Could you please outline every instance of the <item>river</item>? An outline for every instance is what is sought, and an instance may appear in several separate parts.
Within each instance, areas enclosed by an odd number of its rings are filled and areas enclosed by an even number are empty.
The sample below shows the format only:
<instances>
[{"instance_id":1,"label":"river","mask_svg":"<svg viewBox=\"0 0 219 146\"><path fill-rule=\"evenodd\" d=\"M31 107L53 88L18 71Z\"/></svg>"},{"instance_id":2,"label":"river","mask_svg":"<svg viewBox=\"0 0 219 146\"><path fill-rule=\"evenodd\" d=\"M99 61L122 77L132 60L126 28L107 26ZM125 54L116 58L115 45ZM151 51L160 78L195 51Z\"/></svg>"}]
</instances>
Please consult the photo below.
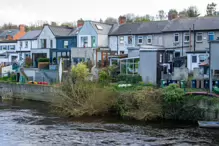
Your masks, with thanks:
<instances>
[{"instance_id":1,"label":"river","mask_svg":"<svg viewBox=\"0 0 219 146\"><path fill-rule=\"evenodd\" d=\"M46 146L55 145L59 146L86 145L97 145L101 146L108 145L112 146L116 145L149 146L190 146L196 145L198 146L219 145L219 130L213 129L203 129L199 128L195 125L184 124L160 123L141 124L133 123L126 123L115 120L108 120L99 118L81 119L68 119L56 116L50 113L47 104L27 101L16 101L12 103L11 102L1 103L0 118L0 146Z\"/></svg>"}]
</instances>

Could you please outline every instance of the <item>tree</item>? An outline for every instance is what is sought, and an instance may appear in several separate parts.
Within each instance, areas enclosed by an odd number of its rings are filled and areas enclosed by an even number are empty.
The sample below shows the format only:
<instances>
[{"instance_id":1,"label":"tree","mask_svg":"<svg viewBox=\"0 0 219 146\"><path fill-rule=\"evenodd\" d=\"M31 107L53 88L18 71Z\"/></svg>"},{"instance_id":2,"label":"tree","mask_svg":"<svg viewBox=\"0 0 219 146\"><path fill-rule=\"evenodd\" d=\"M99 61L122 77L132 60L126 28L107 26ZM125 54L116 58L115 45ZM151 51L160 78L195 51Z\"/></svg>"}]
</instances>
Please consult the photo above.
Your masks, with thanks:
<instances>
[{"instance_id":1,"label":"tree","mask_svg":"<svg viewBox=\"0 0 219 146\"><path fill-rule=\"evenodd\" d=\"M165 20L166 19L166 15L164 11L165 10L159 10L158 12L158 16L157 16L159 20Z\"/></svg>"},{"instance_id":2,"label":"tree","mask_svg":"<svg viewBox=\"0 0 219 146\"><path fill-rule=\"evenodd\" d=\"M134 22L134 21L136 17L133 13L129 13L124 15L126 18L126 22L129 23Z\"/></svg>"},{"instance_id":3,"label":"tree","mask_svg":"<svg viewBox=\"0 0 219 146\"><path fill-rule=\"evenodd\" d=\"M134 21L135 22L147 22L151 20L145 16L137 16Z\"/></svg>"},{"instance_id":4,"label":"tree","mask_svg":"<svg viewBox=\"0 0 219 146\"><path fill-rule=\"evenodd\" d=\"M168 13L168 20L170 20L174 19L178 17L178 13L176 9L170 9Z\"/></svg>"},{"instance_id":5,"label":"tree","mask_svg":"<svg viewBox=\"0 0 219 146\"><path fill-rule=\"evenodd\" d=\"M75 27L73 22L65 22L60 25L62 26L69 27L73 27L71 28Z\"/></svg>"},{"instance_id":6,"label":"tree","mask_svg":"<svg viewBox=\"0 0 219 146\"><path fill-rule=\"evenodd\" d=\"M103 20L101 19L98 21L101 23L103 23Z\"/></svg>"},{"instance_id":7,"label":"tree","mask_svg":"<svg viewBox=\"0 0 219 146\"><path fill-rule=\"evenodd\" d=\"M191 6L185 11L187 12L187 16L190 17L198 17L200 14L197 7L195 6Z\"/></svg>"},{"instance_id":8,"label":"tree","mask_svg":"<svg viewBox=\"0 0 219 146\"><path fill-rule=\"evenodd\" d=\"M207 5L207 9L206 12L207 14L205 15L209 16L213 16L217 15L216 8L217 4L212 2L212 3Z\"/></svg>"},{"instance_id":9,"label":"tree","mask_svg":"<svg viewBox=\"0 0 219 146\"><path fill-rule=\"evenodd\" d=\"M112 17L107 17L109 18L105 18L107 19L103 22L110 24L116 24L117 23L117 19L116 19Z\"/></svg>"},{"instance_id":10,"label":"tree","mask_svg":"<svg viewBox=\"0 0 219 146\"><path fill-rule=\"evenodd\" d=\"M182 10L184 11L179 12L179 14L178 14L180 18L183 18L188 17L187 10L187 9Z\"/></svg>"}]
</instances>

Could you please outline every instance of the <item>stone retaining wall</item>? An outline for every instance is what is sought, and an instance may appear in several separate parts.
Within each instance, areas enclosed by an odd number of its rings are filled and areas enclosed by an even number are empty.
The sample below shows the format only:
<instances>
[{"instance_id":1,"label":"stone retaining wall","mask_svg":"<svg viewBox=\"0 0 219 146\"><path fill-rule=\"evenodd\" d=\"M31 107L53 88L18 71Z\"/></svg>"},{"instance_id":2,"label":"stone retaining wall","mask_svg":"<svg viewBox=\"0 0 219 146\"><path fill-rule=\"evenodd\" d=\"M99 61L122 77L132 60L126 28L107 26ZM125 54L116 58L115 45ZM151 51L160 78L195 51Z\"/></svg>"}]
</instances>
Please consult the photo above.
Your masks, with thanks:
<instances>
[{"instance_id":1,"label":"stone retaining wall","mask_svg":"<svg viewBox=\"0 0 219 146\"><path fill-rule=\"evenodd\" d=\"M50 102L53 100L54 96L54 88L50 86L34 85L25 84L21 84L3 83L1 81L0 86L0 96L2 96L4 98L10 98L14 97L17 98L33 100L39 101Z\"/></svg>"}]
</instances>

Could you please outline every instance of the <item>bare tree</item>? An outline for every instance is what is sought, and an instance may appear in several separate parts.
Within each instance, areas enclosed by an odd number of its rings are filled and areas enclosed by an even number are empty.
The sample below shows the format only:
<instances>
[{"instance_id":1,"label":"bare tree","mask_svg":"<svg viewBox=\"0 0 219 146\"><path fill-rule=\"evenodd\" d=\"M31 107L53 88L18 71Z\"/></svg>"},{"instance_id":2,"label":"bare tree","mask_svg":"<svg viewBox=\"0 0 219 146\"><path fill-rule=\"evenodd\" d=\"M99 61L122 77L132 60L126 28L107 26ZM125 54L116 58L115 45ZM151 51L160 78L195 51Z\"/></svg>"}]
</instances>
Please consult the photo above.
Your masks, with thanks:
<instances>
[{"instance_id":1,"label":"bare tree","mask_svg":"<svg viewBox=\"0 0 219 146\"><path fill-rule=\"evenodd\" d=\"M198 8L195 6L191 6L187 9L187 13L188 17L198 17L200 14Z\"/></svg>"},{"instance_id":2,"label":"bare tree","mask_svg":"<svg viewBox=\"0 0 219 146\"><path fill-rule=\"evenodd\" d=\"M159 9L158 14L157 16L159 20L166 20L167 16L165 12L163 11L165 10L160 10Z\"/></svg>"}]
</instances>

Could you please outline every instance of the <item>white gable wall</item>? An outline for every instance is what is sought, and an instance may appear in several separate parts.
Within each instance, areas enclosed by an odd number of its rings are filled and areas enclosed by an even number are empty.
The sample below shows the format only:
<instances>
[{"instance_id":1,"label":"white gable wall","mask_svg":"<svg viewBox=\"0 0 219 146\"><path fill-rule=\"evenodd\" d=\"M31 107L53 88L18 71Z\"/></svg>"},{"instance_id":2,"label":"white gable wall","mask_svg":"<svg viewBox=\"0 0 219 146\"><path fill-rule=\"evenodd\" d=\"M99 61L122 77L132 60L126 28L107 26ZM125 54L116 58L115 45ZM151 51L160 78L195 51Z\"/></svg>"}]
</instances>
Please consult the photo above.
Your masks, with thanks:
<instances>
[{"instance_id":1,"label":"white gable wall","mask_svg":"<svg viewBox=\"0 0 219 146\"><path fill-rule=\"evenodd\" d=\"M53 48L56 48L56 39L52 32L48 26L44 26L44 27L41 33L38 38L38 48L42 48L41 43L40 39L41 40L42 39L46 39L47 40L46 43L47 47L46 45L47 48L51 48L50 42L52 39L53 43Z\"/></svg>"}]
</instances>

